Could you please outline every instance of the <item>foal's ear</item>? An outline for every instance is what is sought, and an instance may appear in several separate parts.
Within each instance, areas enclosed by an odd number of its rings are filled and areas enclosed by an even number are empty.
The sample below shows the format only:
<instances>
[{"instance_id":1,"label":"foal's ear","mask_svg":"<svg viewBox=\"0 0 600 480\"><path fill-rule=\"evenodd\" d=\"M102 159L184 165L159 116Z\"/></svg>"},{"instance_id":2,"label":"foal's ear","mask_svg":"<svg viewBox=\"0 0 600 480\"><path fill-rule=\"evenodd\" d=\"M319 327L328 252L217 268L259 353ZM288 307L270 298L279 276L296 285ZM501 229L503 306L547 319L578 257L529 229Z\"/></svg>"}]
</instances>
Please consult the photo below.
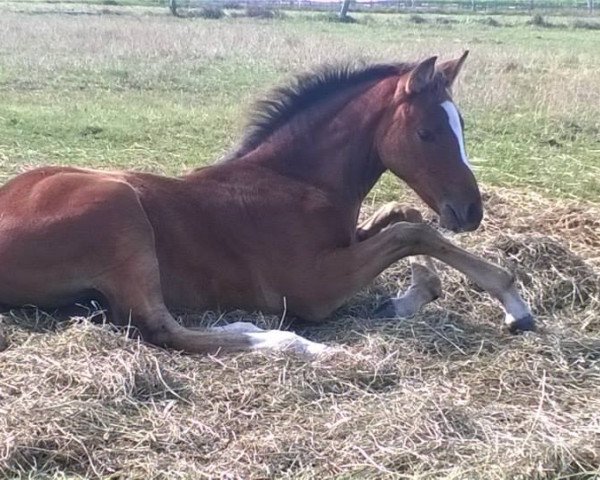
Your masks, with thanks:
<instances>
[{"instance_id":1,"label":"foal's ear","mask_svg":"<svg viewBox=\"0 0 600 480\"><path fill-rule=\"evenodd\" d=\"M466 49L460 58L444 62L438 65L437 69L442 72L445 77L447 81L447 86L451 87L459 73L468 55L469 51Z\"/></svg>"},{"instance_id":2,"label":"foal's ear","mask_svg":"<svg viewBox=\"0 0 600 480\"><path fill-rule=\"evenodd\" d=\"M437 56L433 56L419 63L409 74L409 76L404 86L405 92L408 94L415 94L420 92L427 88L431 81L435 72L435 63L437 59Z\"/></svg>"}]
</instances>

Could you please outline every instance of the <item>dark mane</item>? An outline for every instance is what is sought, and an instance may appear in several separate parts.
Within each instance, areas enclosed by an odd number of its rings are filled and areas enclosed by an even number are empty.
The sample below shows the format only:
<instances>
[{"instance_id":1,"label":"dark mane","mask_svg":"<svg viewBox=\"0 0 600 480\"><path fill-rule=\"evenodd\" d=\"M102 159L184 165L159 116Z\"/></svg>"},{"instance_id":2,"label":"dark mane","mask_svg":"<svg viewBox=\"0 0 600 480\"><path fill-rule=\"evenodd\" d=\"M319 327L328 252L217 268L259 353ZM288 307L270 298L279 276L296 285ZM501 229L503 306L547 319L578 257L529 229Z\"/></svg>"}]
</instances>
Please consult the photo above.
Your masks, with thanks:
<instances>
[{"instance_id":1,"label":"dark mane","mask_svg":"<svg viewBox=\"0 0 600 480\"><path fill-rule=\"evenodd\" d=\"M224 160L234 159L245 154L254 149L275 131L297 114L309 107L316 104L334 93L338 93L344 89L366 82L381 80L393 75L401 75L414 67L414 63L400 63L398 64L378 64L363 66L342 65L338 66L323 66L311 72L298 75L288 85L274 88L265 98L256 102L252 111L241 141L234 150L227 155Z\"/></svg>"}]
</instances>

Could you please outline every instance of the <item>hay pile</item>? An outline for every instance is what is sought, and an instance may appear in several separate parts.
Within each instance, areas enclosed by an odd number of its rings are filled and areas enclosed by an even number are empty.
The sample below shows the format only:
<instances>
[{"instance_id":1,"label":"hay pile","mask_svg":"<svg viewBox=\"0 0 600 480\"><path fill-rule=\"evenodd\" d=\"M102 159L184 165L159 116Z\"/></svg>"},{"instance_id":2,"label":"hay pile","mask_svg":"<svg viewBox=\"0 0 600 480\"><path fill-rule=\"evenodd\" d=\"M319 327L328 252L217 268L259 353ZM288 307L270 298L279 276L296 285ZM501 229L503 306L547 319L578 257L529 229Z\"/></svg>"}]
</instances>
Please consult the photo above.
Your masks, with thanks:
<instances>
[{"instance_id":1,"label":"hay pile","mask_svg":"<svg viewBox=\"0 0 600 480\"><path fill-rule=\"evenodd\" d=\"M416 478L585 478L600 474L600 235L598 207L572 202L555 202L496 188L487 195L488 219L480 232L456 239L473 250L515 270L525 293L540 321L540 333L510 336L501 329L502 314L498 306L451 269L440 268L446 295L414 319L392 323L368 318L382 297L408 282L405 263L394 267L323 327L301 327L299 332L313 339L342 345L345 351L332 358L310 364L288 355L234 355L215 357L187 356L142 345L114 330L77 319L60 324L36 311L2 318L10 347L0 354L0 477L49 476L131 478ZM208 325L220 319L217 314L210 312L184 320ZM281 319L253 314L253 320L265 326L277 325ZM234 311L223 320L248 319L248 315Z\"/></svg>"}]
</instances>

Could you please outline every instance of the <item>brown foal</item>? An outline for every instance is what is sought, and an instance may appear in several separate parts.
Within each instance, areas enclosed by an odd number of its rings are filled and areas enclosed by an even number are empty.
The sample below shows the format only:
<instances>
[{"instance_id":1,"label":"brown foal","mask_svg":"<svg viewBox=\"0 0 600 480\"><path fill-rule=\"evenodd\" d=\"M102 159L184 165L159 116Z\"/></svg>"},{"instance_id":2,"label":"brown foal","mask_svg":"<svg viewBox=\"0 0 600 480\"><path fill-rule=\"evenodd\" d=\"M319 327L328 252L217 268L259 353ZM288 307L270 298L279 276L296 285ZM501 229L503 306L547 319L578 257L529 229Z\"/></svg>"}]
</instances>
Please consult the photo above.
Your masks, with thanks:
<instances>
[{"instance_id":1,"label":"brown foal","mask_svg":"<svg viewBox=\"0 0 600 480\"><path fill-rule=\"evenodd\" d=\"M326 348L289 332L265 331L244 322L205 331L182 328L166 307L194 309L231 307L290 313L307 320L322 321L391 264L406 256L426 256L412 263L413 282L408 292L389 301L385 314L409 317L440 294L441 285L429 258L433 257L461 271L503 304L509 329L530 330L535 326L529 308L517 293L512 275L454 245L422 221L419 214L390 203L357 228L357 220L363 199L387 168L408 184L440 217L442 225L457 232L477 229L482 217L481 195L465 154L460 116L448 91L467 56L437 65L435 56L417 64L374 65L359 69L328 69L298 78L292 86L276 90L258 106L255 117L238 147L223 161L178 178L131 172L104 172L64 167L44 167L19 175L0 189L0 303L8 306L35 305L45 308L70 304L85 296L104 300L114 324L135 326L147 342L190 352L288 348L313 355Z\"/></svg>"}]
</instances>

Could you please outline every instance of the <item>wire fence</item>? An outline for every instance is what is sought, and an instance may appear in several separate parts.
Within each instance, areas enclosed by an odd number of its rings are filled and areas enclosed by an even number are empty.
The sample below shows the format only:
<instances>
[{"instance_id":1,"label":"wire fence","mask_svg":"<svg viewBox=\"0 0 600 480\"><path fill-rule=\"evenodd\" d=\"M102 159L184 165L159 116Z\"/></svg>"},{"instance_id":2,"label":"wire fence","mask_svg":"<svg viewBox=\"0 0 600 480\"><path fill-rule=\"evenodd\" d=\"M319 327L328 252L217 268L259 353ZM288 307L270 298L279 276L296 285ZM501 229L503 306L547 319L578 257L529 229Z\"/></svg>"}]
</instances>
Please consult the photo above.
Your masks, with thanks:
<instances>
[{"instance_id":1,"label":"wire fence","mask_svg":"<svg viewBox=\"0 0 600 480\"><path fill-rule=\"evenodd\" d=\"M596 14L597 0L352 0L349 5L349 10L355 12L454 12L459 11L509 13L562 12L572 11L579 14L583 13ZM169 0L171 9L175 15L178 9L220 8L227 9L255 9L260 8L272 10L300 10L334 12L339 12L344 1L312 0Z\"/></svg>"}]
</instances>

